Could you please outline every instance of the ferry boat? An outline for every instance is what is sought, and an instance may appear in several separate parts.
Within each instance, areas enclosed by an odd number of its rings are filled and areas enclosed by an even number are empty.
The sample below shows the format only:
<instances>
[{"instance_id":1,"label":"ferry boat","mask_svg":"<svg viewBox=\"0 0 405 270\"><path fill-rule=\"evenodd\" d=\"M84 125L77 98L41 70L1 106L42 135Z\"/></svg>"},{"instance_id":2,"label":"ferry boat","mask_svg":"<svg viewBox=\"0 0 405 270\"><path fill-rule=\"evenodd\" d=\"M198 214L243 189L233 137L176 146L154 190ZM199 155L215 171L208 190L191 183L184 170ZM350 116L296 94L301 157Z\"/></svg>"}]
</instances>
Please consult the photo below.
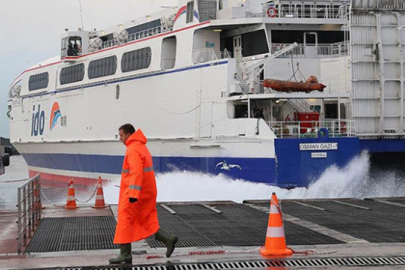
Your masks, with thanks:
<instances>
[{"instance_id":1,"label":"ferry boat","mask_svg":"<svg viewBox=\"0 0 405 270\"><path fill-rule=\"evenodd\" d=\"M43 180L66 182L71 176L80 184L91 184L100 176L104 179L116 179L120 174L125 149L118 137L118 126L131 122L136 129L141 128L148 138L148 146L154 158L154 170L158 173L182 170L225 175L231 178L286 187L307 186L331 165L343 167L366 148L374 157L405 153L404 115L405 5L402 1L313 0L179 0L177 7L171 8L102 30L66 30L61 37L61 55L44 61L22 72L12 83L9 90L8 111L11 141L27 162L31 176L40 173ZM290 83L305 83L312 78L322 86L322 91L300 91L301 87L280 91L262 85L265 79Z\"/></svg>"}]
</instances>

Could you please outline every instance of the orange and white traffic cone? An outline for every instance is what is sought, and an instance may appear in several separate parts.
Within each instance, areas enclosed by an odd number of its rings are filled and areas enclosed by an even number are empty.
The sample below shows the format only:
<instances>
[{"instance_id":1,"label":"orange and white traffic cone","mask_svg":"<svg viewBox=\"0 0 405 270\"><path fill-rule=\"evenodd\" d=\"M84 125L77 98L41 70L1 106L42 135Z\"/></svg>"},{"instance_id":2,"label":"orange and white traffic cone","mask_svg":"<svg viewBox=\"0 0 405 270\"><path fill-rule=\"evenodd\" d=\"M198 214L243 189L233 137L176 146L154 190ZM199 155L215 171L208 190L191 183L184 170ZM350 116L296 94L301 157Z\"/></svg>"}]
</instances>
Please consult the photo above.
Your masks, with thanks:
<instances>
[{"instance_id":1,"label":"orange and white traffic cone","mask_svg":"<svg viewBox=\"0 0 405 270\"><path fill-rule=\"evenodd\" d=\"M270 209L268 225L265 246L260 248L260 252L262 256L269 256L292 255L293 253L292 249L287 248L286 243L284 230L283 226L282 213L275 192L273 192L270 205Z\"/></svg>"},{"instance_id":2,"label":"orange and white traffic cone","mask_svg":"<svg viewBox=\"0 0 405 270\"><path fill-rule=\"evenodd\" d=\"M66 209L76 209L78 208L76 204L75 193L74 187L74 183L73 178L71 178L68 183L68 187L67 202L65 206L63 207Z\"/></svg>"},{"instance_id":3,"label":"orange and white traffic cone","mask_svg":"<svg viewBox=\"0 0 405 270\"><path fill-rule=\"evenodd\" d=\"M95 205L91 208L106 208L107 206L105 204L104 198L103 194L102 181L101 177L99 177L97 185L96 198Z\"/></svg>"}]
</instances>

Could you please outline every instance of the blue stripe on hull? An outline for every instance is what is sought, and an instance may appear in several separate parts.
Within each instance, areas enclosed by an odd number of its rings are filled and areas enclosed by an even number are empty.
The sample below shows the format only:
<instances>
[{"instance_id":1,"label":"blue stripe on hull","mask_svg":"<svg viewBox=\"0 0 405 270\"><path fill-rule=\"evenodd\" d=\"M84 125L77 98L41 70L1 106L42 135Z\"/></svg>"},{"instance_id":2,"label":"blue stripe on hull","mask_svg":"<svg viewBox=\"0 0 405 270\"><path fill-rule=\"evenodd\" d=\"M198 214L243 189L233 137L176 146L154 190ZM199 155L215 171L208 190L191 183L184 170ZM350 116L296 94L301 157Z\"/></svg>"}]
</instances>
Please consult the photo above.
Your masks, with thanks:
<instances>
[{"instance_id":1,"label":"blue stripe on hull","mask_svg":"<svg viewBox=\"0 0 405 270\"><path fill-rule=\"evenodd\" d=\"M200 158L194 157L153 157L154 169L157 173L162 173L174 171L187 171L207 173L216 175L221 173L233 179L242 179L253 182L272 184L277 185L275 160L270 158L229 158L207 157ZM29 166L68 171L78 171L92 173L97 173L120 174L122 169L123 156L90 155L74 154L23 154L23 156ZM235 167L228 170L221 169L222 165L216 165L224 161L229 165L239 165L241 169Z\"/></svg>"},{"instance_id":2,"label":"blue stripe on hull","mask_svg":"<svg viewBox=\"0 0 405 270\"><path fill-rule=\"evenodd\" d=\"M368 150L371 153L376 153L397 152L405 152L405 139L376 139L372 140L371 139L367 140L360 140L360 149L364 150Z\"/></svg>"},{"instance_id":3,"label":"blue stripe on hull","mask_svg":"<svg viewBox=\"0 0 405 270\"><path fill-rule=\"evenodd\" d=\"M312 180L318 179L319 177L329 166L334 165L341 167L345 166L354 157L359 154L361 150L360 143L358 138L335 138L321 137L323 138L303 139L279 139L275 140L275 147L277 160L270 158L239 158L201 157L153 157L154 169L157 173L162 173L174 171L187 171L207 173L216 175L221 173L233 179L242 179L253 182L265 183L282 187L287 187L308 186ZM68 171L78 171L92 173L120 174L122 168L123 156L92 155L70 154L23 154L28 165L38 167ZM300 143L338 143L338 150L303 151L300 150ZM313 158L310 154L316 152L324 152L328 155L324 158ZM224 162L228 163L227 167L217 163ZM231 169L229 165L239 165L241 169L235 166Z\"/></svg>"}]
</instances>

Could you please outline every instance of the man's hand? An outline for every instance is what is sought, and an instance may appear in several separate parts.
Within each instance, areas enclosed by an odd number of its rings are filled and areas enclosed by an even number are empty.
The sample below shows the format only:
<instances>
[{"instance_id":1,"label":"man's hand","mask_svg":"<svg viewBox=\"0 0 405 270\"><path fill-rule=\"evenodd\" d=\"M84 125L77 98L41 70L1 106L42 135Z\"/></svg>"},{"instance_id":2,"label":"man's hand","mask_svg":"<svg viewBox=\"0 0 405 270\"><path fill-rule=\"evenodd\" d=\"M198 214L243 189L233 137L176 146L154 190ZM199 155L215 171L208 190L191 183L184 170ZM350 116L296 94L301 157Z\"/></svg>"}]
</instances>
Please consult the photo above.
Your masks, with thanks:
<instances>
[{"instance_id":1,"label":"man's hand","mask_svg":"<svg viewBox=\"0 0 405 270\"><path fill-rule=\"evenodd\" d=\"M136 198L129 198L129 202L132 203L136 202L139 200Z\"/></svg>"}]
</instances>

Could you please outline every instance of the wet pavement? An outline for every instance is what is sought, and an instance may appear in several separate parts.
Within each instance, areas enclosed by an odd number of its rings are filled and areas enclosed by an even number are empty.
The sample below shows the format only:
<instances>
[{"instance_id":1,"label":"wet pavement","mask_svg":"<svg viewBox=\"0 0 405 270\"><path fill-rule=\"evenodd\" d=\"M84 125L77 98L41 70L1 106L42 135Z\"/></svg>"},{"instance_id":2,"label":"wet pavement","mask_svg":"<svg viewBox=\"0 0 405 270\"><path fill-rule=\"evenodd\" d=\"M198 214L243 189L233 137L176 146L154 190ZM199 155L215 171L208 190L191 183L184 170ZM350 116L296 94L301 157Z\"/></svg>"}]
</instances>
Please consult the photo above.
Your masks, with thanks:
<instances>
[{"instance_id":1,"label":"wet pavement","mask_svg":"<svg viewBox=\"0 0 405 270\"><path fill-rule=\"evenodd\" d=\"M288 246L294 250L293 256L284 258L278 257L262 258L258 249L265 242L268 212L267 202L248 201L243 204L222 202L165 203L163 208L159 203L158 210L161 225L179 235L180 241L171 259L164 258L165 248L155 244L153 239L146 239L132 244L133 262L137 267L129 267L128 269L150 270L173 269L179 270L214 269L338 269L341 267L356 266L360 269L373 266L382 269L405 269L405 242L400 238L391 239L389 234L381 233L378 238L366 240L362 238L363 232L371 228L378 230L378 226L386 226L377 220L380 219L394 222L396 215L404 215L405 209L400 202L393 211L379 212L388 204L377 201L392 201L391 197L369 200L292 200L282 202L285 232ZM80 205L79 209L69 210L49 205L43 210L42 229L49 232L49 237L64 242L60 244L72 247L63 251L32 252L19 257L14 254L0 256L0 269L36 269L47 268L110 269L107 263L108 259L117 255L118 249L106 249L100 242L97 250L79 250L78 245L88 242L93 245L98 243L92 241L103 234L106 228L97 227L94 220L87 222L87 227L94 230L85 236L69 227L80 218L97 217L117 217L117 204L104 209L94 209L87 205ZM375 214L376 222L359 219L359 226L349 225L353 230L347 231L345 227L336 227L336 222L327 223L327 219L315 219L331 202L333 207L326 209L330 219L336 211L347 211L357 215L352 208L367 212L367 216ZM58 228L44 221L52 219L62 219L69 220L62 228ZM50 243L46 233L35 241ZM212 245L198 245L204 240L211 241ZM307 206L317 203L317 208ZM54 238L57 233L65 236ZM396 198L395 202L403 200L403 198ZM187 234L190 229L195 233ZM398 218L398 225L403 223ZM305 207L305 211L301 209L297 211L301 207ZM385 236L385 241L379 241ZM364 207L359 208L352 205Z\"/></svg>"},{"instance_id":2,"label":"wet pavement","mask_svg":"<svg viewBox=\"0 0 405 270\"><path fill-rule=\"evenodd\" d=\"M42 186L42 201L45 208L42 212L42 222L37 232L43 231L28 241L28 245L54 244L57 249L31 249L29 254L17 255L16 201L17 188L27 182L23 178L29 176L21 170L22 163L17 160L18 168L9 167L6 175L0 177L0 269L122 269L155 270L242 269L338 269L354 266L358 269L368 269L373 266L382 269L405 269L405 232L403 228L405 213L405 198L337 199L281 200L287 245L295 251L292 257L284 258L262 258L258 250L264 243L266 236L269 207L269 201L246 201L242 204L226 201L217 202L159 203L157 208L161 225L181 238L171 259L164 258L165 248L152 238L146 239L132 244L134 266L119 268L110 268L107 263L109 258L117 255L118 250L109 246L107 242L111 241L117 215L117 205L111 205L104 209L94 209L90 207L94 200L84 204L92 195L95 187L77 187L76 194L80 208L75 210L67 210L62 207L65 202L67 187L63 184ZM113 220L105 223L106 217Z\"/></svg>"}]
</instances>

